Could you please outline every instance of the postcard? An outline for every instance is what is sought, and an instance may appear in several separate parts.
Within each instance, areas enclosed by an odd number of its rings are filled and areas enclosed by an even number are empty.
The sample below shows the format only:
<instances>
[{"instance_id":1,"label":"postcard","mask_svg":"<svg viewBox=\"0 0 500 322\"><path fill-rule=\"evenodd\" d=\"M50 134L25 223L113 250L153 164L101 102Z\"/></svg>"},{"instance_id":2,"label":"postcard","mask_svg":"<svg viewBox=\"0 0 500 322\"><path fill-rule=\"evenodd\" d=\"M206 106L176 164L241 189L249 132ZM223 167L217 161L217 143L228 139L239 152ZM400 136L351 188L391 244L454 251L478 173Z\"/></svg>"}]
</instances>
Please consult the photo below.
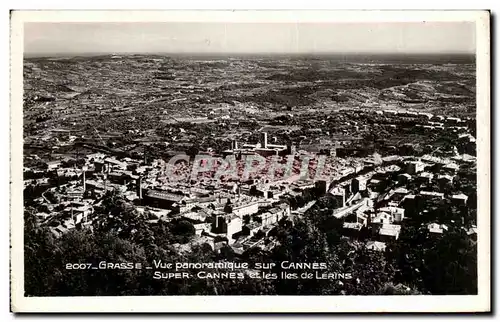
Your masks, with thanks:
<instances>
[{"instance_id":1,"label":"postcard","mask_svg":"<svg viewBox=\"0 0 500 322\"><path fill-rule=\"evenodd\" d=\"M11 311L18 312L490 312L490 64L489 11L23 11L11 12Z\"/></svg>"}]
</instances>

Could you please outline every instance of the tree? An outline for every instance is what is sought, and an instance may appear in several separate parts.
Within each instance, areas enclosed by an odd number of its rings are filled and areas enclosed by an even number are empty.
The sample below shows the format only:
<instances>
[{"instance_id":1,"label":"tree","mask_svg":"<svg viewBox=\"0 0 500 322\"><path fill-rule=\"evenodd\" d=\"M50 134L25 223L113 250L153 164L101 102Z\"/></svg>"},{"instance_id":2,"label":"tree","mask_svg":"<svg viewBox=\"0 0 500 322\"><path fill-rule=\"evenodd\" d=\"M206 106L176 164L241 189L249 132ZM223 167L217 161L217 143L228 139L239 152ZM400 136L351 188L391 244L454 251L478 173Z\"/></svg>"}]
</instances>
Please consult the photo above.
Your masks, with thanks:
<instances>
[{"instance_id":1,"label":"tree","mask_svg":"<svg viewBox=\"0 0 500 322\"><path fill-rule=\"evenodd\" d=\"M196 231L194 226L189 221L185 220L174 220L172 223L172 232L175 237L176 241L180 243L187 243L194 236Z\"/></svg>"},{"instance_id":2,"label":"tree","mask_svg":"<svg viewBox=\"0 0 500 322\"><path fill-rule=\"evenodd\" d=\"M56 258L52 255L58 251L58 246L51 233L47 228L39 228L36 223L36 219L32 208L27 208L24 213L24 260L25 274L24 278L25 284L25 296L42 296L45 294L49 294L54 291L54 284L57 276L56 272L60 270L60 266L57 265ZM47 274L47 272L53 272L53 274Z\"/></svg>"}]
</instances>

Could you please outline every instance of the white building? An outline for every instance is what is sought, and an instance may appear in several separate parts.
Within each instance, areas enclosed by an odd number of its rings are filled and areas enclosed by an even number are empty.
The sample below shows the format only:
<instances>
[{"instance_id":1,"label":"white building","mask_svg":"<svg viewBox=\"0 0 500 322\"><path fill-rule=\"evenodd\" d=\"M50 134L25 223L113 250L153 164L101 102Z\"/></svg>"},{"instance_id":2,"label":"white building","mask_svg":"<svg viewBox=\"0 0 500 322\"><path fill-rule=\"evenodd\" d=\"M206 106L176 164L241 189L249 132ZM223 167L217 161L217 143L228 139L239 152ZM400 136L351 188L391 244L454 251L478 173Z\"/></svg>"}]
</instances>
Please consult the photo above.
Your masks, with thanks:
<instances>
[{"instance_id":1,"label":"white building","mask_svg":"<svg viewBox=\"0 0 500 322\"><path fill-rule=\"evenodd\" d=\"M406 172L409 174L415 174L423 171L425 167L425 165L423 162L419 161L410 161L409 163L408 161Z\"/></svg>"},{"instance_id":2,"label":"white building","mask_svg":"<svg viewBox=\"0 0 500 322\"><path fill-rule=\"evenodd\" d=\"M469 197L463 194L452 195L452 201L457 204L462 205L466 205L468 198Z\"/></svg>"},{"instance_id":3,"label":"white building","mask_svg":"<svg viewBox=\"0 0 500 322\"><path fill-rule=\"evenodd\" d=\"M448 228L447 226L443 224L432 223L427 226L429 233L437 235L439 235L443 234L443 232L448 230Z\"/></svg>"},{"instance_id":4,"label":"white building","mask_svg":"<svg viewBox=\"0 0 500 322\"><path fill-rule=\"evenodd\" d=\"M405 212L404 208L396 207L382 207L384 208L380 208L379 211L387 213L393 216L395 222L401 222L404 218L404 212Z\"/></svg>"},{"instance_id":5,"label":"white building","mask_svg":"<svg viewBox=\"0 0 500 322\"><path fill-rule=\"evenodd\" d=\"M377 241L369 241L368 243L367 241L366 248L368 249L378 251L385 251L386 247L386 243Z\"/></svg>"},{"instance_id":6,"label":"white building","mask_svg":"<svg viewBox=\"0 0 500 322\"><path fill-rule=\"evenodd\" d=\"M401 225L388 224L383 224L379 231L380 238L384 241L389 240L398 240L401 229Z\"/></svg>"}]
</instances>

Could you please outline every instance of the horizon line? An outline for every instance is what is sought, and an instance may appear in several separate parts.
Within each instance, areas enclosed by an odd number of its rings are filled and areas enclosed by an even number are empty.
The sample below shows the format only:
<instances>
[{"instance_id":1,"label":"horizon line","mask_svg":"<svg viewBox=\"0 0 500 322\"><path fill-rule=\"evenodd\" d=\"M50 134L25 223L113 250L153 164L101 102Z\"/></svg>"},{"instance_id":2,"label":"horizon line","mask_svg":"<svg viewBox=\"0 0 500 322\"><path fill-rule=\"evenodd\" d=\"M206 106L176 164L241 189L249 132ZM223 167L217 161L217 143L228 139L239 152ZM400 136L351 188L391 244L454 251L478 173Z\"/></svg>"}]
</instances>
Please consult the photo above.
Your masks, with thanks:
<instances>
[{"instance_id":1,"label":"horizon line","mask_svg":"<svg viewBox=\"0 0 500 322\"><path fill-rule=\"evenodd\" d=\"M425 56L423 55L432 56L468 56L475 57L477 52L461 51L437 52L351 52L330 52L326 51L322 52L131 52L124 52L104 51L102 52L23 52L23 56L37 57L41 58L45 57L49 58L53 55L58 56L92 56L115 55L157 55L166 56L170 55L175 56L257 56L391 56Z\"/></svg>"}]
</instances>

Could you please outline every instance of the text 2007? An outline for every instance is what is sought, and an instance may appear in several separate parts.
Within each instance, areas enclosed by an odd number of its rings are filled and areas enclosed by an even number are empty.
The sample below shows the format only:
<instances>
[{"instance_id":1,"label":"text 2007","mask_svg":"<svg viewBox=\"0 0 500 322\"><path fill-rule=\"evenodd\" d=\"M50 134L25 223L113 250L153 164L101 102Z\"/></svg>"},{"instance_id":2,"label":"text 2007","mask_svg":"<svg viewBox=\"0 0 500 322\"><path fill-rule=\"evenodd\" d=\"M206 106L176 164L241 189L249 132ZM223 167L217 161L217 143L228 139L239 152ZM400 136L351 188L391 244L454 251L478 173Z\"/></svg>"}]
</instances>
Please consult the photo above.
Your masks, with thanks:
<instances>
[{"instance_id":1,"label":"text 2007","mask_svg":"<svg viewBox=\"0 0 500 322\"><path fill-rule=\"evenodd\" d=\"M92 265L91 263L67 263L66 265L66 269L71 270L78 270L91 269Z\"/></svg>"}]
</instances>

